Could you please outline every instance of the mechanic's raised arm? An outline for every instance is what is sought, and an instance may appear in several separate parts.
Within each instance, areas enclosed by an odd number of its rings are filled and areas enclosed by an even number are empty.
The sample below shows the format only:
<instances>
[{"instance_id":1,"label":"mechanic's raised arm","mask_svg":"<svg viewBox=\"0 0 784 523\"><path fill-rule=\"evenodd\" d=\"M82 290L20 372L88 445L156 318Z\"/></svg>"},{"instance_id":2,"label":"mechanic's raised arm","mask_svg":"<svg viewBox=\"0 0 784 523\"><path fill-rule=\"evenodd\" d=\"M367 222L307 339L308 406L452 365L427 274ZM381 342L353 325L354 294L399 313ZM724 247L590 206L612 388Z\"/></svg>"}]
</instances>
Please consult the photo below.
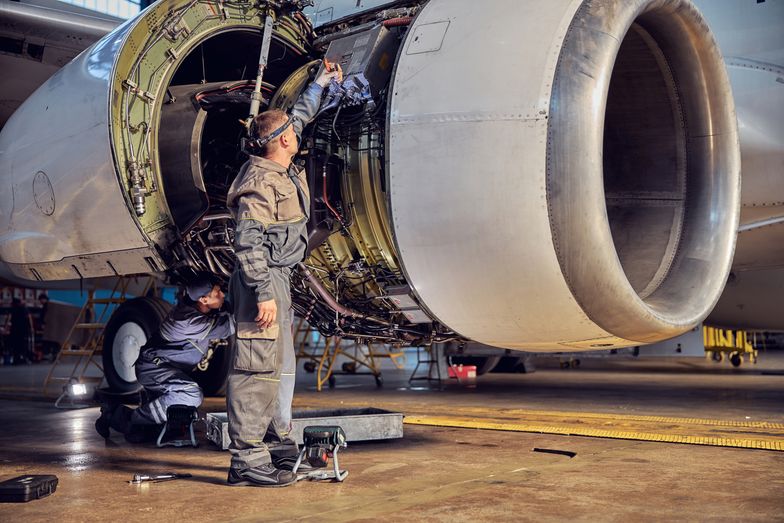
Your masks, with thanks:
<instances>
[{"instance_id":1,"label":"mechanic's raised arm","mask_svg":"<svg viewBox=\"0 0 784 523\"><path fill-rule=\"evenodd\" d=\"M331 68L324 67L318 76L303 92L290 112L293 119L292 125L298 137L301 138L302 131L307 124L313 119L318 112L321 105L323 90L333 79L339 83L342 82L342 69L338 63Z\"/></svg>"}]
</instances>

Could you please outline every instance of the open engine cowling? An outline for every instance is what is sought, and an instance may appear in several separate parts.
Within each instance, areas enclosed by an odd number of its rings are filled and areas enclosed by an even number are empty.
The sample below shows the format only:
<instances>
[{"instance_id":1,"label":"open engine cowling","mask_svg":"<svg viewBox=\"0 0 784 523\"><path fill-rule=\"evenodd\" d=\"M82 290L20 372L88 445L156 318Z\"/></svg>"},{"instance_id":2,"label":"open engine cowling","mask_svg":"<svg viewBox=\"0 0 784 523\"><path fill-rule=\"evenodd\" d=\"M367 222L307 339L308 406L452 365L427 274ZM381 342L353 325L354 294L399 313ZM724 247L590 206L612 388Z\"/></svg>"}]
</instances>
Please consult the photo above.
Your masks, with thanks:
<instances>
[{"instance_id":1,"label":"open engine cowling","mask_svg":"<svg viewBox=\"0 0 784 523\"><path fill-rule=\"evenodd\" d=\"M415 16L387 24L397 40L397 54L383 58L392 78L384 88L372 90L373 104L324 112L306 134L304 143L314 205L310 280L300 275L292 280L295 309L328 334L403 343L469 339L500 347L539 350L592 349L638 345L678 335L704 319L719 297L732 259L739 208L739 147L731 92L720 54L703 19L688 0L517 1L433 0L408 4ZM232 226L222 207L231 174L241 162L238 122L259 47L263 12L255 3L185 2L158 3L99 42L41 88L0 134L0 161L4 185L15 189L2 197L0 255L20 277L47 280L193 268L229 273ZM329 26L315 43L306 22L296 13L278 17L263 91L265 105L286 108L313 74L330 41L384 24L384 12ZM41 143L62 156L42 154Z\"/></svg>"}]
</instances>

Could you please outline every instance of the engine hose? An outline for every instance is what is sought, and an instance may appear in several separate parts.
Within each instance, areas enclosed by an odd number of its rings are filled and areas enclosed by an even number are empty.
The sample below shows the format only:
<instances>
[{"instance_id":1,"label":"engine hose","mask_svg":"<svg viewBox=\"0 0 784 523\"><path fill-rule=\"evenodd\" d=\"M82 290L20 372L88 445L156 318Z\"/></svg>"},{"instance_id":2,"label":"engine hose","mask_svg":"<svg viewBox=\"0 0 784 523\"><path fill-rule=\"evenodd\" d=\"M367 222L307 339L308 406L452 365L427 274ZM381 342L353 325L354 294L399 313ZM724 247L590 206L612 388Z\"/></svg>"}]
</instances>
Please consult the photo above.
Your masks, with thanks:
<instances>
[{"instance_id":1,"label":"engine hose","mask_svg":"<svg viewBox=\"0 0 784 523\"><path fill-rule=\"evenodd\" d=\"M391 27L397 27L406 26L410 24L414 17L399 17L397 18L393 18L385 20L382 23L383 26L388 28Z\"/></svg>"},{"instance_id":2,"label":"engine hose","mask_svg":"<svg viewBox=\"0 0 784 523\"><path fill-rule=\"evenodd\" d=\"M327 166L325 162L323 169L322 175L323 183L323 199L325 204L328 208L335 216L338 220L340 224L345 226L343 219L341 216L331 205L328 198L327 183Z\"/></svg>"},{"instance_id":3,"label":"engine hose","mask_svg":"<svg viewBox=\"0 0 784 523\"><path fill-rule=\"evenodd\" d=\"M309 286L325 301L328 306L340 315L367 320L385 326L392 326L389 322L370 316L368 316L340 305L332 295L325 289L321 283L303 263L299 263L298 267L306 279Z\"/></svg>"}]
</instances>

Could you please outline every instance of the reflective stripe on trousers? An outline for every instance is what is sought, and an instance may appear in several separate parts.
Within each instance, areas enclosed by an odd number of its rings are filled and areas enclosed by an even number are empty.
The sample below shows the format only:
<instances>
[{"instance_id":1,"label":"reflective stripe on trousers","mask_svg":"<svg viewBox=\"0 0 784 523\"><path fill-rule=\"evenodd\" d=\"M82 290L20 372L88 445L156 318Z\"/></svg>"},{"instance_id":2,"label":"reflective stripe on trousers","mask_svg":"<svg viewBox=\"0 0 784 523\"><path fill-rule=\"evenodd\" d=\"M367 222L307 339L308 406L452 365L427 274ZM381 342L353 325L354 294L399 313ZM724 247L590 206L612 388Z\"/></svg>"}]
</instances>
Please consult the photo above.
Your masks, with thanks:
<instances>
[{"instance_id":1,"label":"reflective stripe on trousers","mask_svg":"<svg viewBox=\"0 0 784 523\"><path fill-rule=\"evenodd\" d=\"M136 366L137 379L152 399L135 410L131 418L131 424L164 424L167 418L166 412L169 406L178 404L199 407L204 399L200 386L184 372L178 369L164 365L159 366L151 362L139 361Z\"/></svg>"},{"instance_id":2,"label":"reflective stripe on trousers","mask_svg":"<svg viewBox=\"0 0 784 523\"><path fill-rule=\"evenodd\" d=\"M268 428L273 440L281 439L289 434L291 422L291 407L295 381L296 361L291 330L290 268L269 268L273 294L276 302L279 334L275 344L277 352L276 367L273 372L251 372L232 368L229 372L226 395L230 443L229 449L232 454L231 467L243 469L271 462L270 454L264 441ZM230 297L236 322L253 321L258 311L255 293L245 285L239 273L235 271L230 284ZM233 350L244 350L235 343Z\"/></svg>"}]
</instances>

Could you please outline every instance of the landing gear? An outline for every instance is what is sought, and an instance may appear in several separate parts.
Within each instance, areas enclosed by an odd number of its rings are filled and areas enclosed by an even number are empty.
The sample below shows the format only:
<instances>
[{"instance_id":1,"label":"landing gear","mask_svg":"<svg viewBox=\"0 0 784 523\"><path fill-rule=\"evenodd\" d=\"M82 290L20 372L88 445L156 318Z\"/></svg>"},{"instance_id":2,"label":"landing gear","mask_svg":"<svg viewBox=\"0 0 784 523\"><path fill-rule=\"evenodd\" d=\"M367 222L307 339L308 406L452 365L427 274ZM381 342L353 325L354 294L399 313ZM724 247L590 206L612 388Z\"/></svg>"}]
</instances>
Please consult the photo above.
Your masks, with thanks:
<instances>
[{"instance_id":1,"label":"landing gear","mask_svg":"<svg viewBox=\"0 0 784 523\"><path fill-rule=\"evenodd\" d=\"M579 367L581 362L580 359L574 358L570 358L568 359L564 359L559 362L560 369L564 369L575 368Z\"/></svg>"}]
</instances>

